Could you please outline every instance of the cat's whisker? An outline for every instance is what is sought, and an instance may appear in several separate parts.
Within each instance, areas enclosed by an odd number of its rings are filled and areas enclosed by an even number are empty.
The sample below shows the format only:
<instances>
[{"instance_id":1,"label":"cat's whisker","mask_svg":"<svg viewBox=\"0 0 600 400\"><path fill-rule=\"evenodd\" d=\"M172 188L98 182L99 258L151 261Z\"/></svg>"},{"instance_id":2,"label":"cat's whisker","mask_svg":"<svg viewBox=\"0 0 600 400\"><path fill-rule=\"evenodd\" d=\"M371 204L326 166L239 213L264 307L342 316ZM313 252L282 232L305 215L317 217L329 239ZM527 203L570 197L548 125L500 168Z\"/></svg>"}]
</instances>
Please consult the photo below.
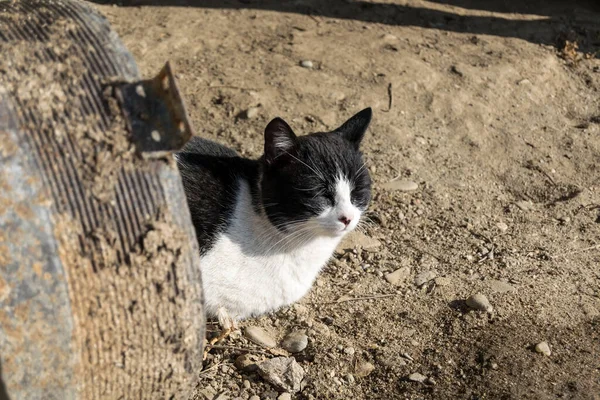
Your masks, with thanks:
<instances>
[{"instance_id":1,"label":"cat's whisker","mask_svg":"<svg viewBox=\"0 0 600 400\"><path fill-rule=\"evenodd\" d=\"M361 167L357 170L356 175L356 176L360 176L361 172L366 168L366 162L363 162Z\"/></svg>"},{"instance_id":2,"label":"cat's whisker","mask_svg":"<svg viewBox=\"0 0 600 400\"><path fill-rule=\"evenodd\" d=\"M377 225L373 222L367 221L360 221L358 225L367 228L373 228Z\"/></svg>"},{"instance_id":3,"label":"cat's whisker","mask_svg":"<svg viewBox=\"0 0 600 400\"><path fill-rule=\"evenodd\" d=\"M325 191L323 188L322 190L315 194L312 199L314 200L316 198L322 195Z\"/></svg>"},{"instance_id":4,"label":"cat's whisker","mask_svg":"<svg viewBox=\"0 0 600 400\"><path fill-rule=\"evenodd\" d=\"M367 225L363 222L361 221L357 224L356 229L361 229L361 232L366 233L367 231Z\"/></svg>"},{"instance_id":5,"label":"cat's whisker","mask_svg":"<svg viewBox=\"0 0 600 400\"><path fill-rule=\"evenodd\" d=\"M359 225L358 224L355 228L357 231L363 234L366 234L366 232L363 227L362 227Z\"/></svg>"},{"instance_id":6,"label":"cat's whisker","mask_svg":"<svg viewBox=\"0 0 600 400\"><path fill-rule=\"evenodd\" d=\"M311 163L317 171L320 176L324 179L325 174L318 168L314 162L311 162ZM313 159L309 153L307 156L310 162ZM336 165L336 167L339 171L339 166L337 165L337 161L335 163Z\"/></svg>"},{"instance_id":7,"label":"cat's whisker","mask_svg":"<svg viewBox=\"0 0 600 400\"><path fill-rule=\"evenodd\" d=\"M270 207L272 207L280 204L278 203L264 203L261 205L265 208Z\"/></svg>"},{"instance_id":8,"label":"cat's whisker","mask_svg":"<svg viewBox=\"0 0 600 400\"><path fill-rule=\"evenodd\" d=\"M284 243L275 249L278 251L284 247L293 237L312 229L312 227L304 227L286 236L277 242L273 245L266 251L265 250L265 254L272 254L271 251L279 244L283 241L284 241Z\"/></svg>"},{"instance_id":9,"label":"cat's whisker","mask_svg":"<svg viewBox=\"0 0 600 400\"><path fill-rule=\"evenodd\" d=\"M308 243L313 240L316 236L313 232L307 232L304 236L304 240L300 241L299 239L298 242L294 245L297 247L303 247Z\"/></svg>"},{"instance_id":10,"label":"cat's whisker","mask_svg":"<svg viewBox=\"0 0 600 400\"><path fill-rule=\"evenodd\" d=\"M302 227L306 222L304 219L303 221L299 221L291 223L282 223L278 225L273 226L273 229L268 229L256 238L254 239L258 242L265 242L265 239L281 239L287 236L297 231L286 234L277 229L279 228L284 227L289 228L289 227L294 228L298 227Z\"/></svg>"},{"instance_id":11,"label":"cat's whisker","mask_svg":"<svg viewBox=\"0 0 600 400\"><path fill-rule=\"evenodd\" d=\"M297 161L304 165L316 174L316 176L320 178L322 181L326 181L323 175L303 161L299 159L288 152L286 151L284 152Z\"/></svg>"},{"instance_id":12,"label":"cat's whisker","mask_svg":"<svg viewBox=\"0 0 600 400\"><path fill-rule=\"evenodd\" d=\"M303 232L303 234L296 237L288 243L288 247L295 249L301 248L314 239L316 235L314 233L311 229L307 231Z\"/></svg>"},{"instance_id":13,"label":"cat's whisker","mask_svg":"<svg viewBox=\"0 0 600 400\"><path fill-rule=\"evenodd\" d=\"M306 191L311 192L319 188L321 186L315 186L311 188L306 188L292 187L296 190L301 191Z\"/></svg>"}]
</instances>

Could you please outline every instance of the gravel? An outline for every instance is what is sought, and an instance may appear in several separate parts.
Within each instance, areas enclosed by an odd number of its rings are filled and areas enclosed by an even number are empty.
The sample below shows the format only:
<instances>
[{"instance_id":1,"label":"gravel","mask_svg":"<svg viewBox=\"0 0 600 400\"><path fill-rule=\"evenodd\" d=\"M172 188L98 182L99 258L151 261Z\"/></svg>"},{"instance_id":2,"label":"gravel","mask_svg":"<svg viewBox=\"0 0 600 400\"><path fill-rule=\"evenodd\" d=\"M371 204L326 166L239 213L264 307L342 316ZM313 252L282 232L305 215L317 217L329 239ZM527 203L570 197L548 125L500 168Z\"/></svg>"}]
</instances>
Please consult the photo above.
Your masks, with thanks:
<instances>
[{"instance_id":1,"label":"gravel","mask_svg":"<svg viewBox=\"0 0 600 400\"><path fill-rule=\"evenodd\" d=\"M523 211L529 211L533 210L534 206L532 202L530 201L520 201L516 203L517 207Z\"/></svg>"},{"instance_id":2,"label":"gravel","mask_svg":"<svg viewBox=\"0 0 600 400\"><path fill-rule=\"evenodd\" d=\"M362 362L357 365L355 369L355 375L358 377L365 377L371 374L375 368L375 366L369 362Z\"/></svg>"},{"instance_id":3,"label":"gravel","mask_svg":"<svg viewBox=\"0 0 600 400\"><path fill-rule=\"evenodd\" d=\"M251 107L249 108L243 112L242 117L245 119L252 119L256 117L259 113L259 108L257 107Z\"/></svg>"},{"instance_id":4,"label":"gravel","mask_svg":"<svg viewBox=\"0 0 600 400\"><path fill-rule=\"evenodd\" d=\"M491 291L497 293L502 293L511 292L515 290L514 286L506 282L498 280L490 280L488 283L489 286Z\"/></svg>"},{"instance_id":5,"label":"gravel","mask_svg":"<svg viewBox=\"0 0 600 400\"><path fill-rule=\"evenodd\" d=\"M480 293L476 293L468 298L465 303L471 308L475 310L488 312L492 312L493 308L486 296Z\"/></svg>"},{"instance_id":6,"label":"gravel","mask_svg":"<svg viewBox=\"0 0 600 400\"><path fill-rule=\"evenodd\" d=\"M536 352L542 354L546 356L550 356L552 354L549 345L546 341L539 342L541 343L536 344L535 349Z\"/></svg>"},{"instance_id":7,"label":"gravel","mask_svg":"<svg viewBox=\"0 0 600 400\"><path fill-rule=\"evenodd\" d=\"M310 69L314 67L314 65L312 61L308 60L302 60L300 63L300 64L303 68L307 68Z\"/></svg>"},{"instance_id":8,"label":"gravel","mask_svg":"<svg viewBox=\"0 0 600 400\"><path fill-rule=\"evenodd\" d=\"M383 188L390 190L397 190L401 191L408 192L414 191L418 189L418 184L412 181L408 180L393 180L384 184L383 183Z\"/></svg>"},{"instance_id":9,"label":"gravel","mask_svg":"<svg viewBox=\"0 0 600 400\"><path fill-rule=\"evenodd\" d=\"M249 326L244 329L244 335L253 342L257 344L269 348L274 348L277 344L275 340L267 331L262 328L255 326Z\"/></svg>"},{"instance_id":10,"label":"gravel","mask_svg":"<svg viewBox=\"0 0 600 400\"><path fill-rule=\"evenodd\" d=\"M437 274L435 272L431 271L423 271L415 276L414 280L414 284L418 287L420 287L424 285L430 281L436 278Z\"/></svg>"},{"instance_id":11,"label":"gravel","mask_svg":"<svg viewBox=\"0 0 600 400\"><path fill-rule=\"evenodd\" d=\"M282 344L283 348L291 353L295 353L303 351L307 347L308 343L308 337L304 331L294 331L289 334L283 339Z\"/></svg>"},{"instance_id":12,"label":"gravel","mask_svg":"<svg viewBox=\"0 0 600 400\"><path fill-rule=\"evenodd\" d=\"M251 372L256 371L257 367L256 363L260 360L259 357L253 354L244 354L237 357L234 363L235 367L239 370L245 372Z\"/></svg>"},{"instance_id":13,"label":"gravel","mask_svg":"<svg viewBox=\"0 0 600 400\"><path fill-rule=\"evenodd\" d=\"M305 372L303 368L299 365L293 357L276 357L257 364L259 373L262 378L279 390L295 393L301 390L301 383L304 378Z\"/></svg>"},{"instance_id":14,"label":"gravel","mask_svg":"<svg viewBox=\"0 0 600 400\"><path fill-rule=\"evenodd\" d=\"M359 247L365 250L373 250L378 248L381 246L381 242L378 240L370 237L360 232L355 230L346 235L338 246L337 249L338 252L342 252L351 251L358 247Z\"/></svg>"},{"instance_id":15,"label":"gravel","mask_svg":"<svg viewBox=\"0 0 600 400\"><path fill-rule=\"evenodd\" d=\"M409 267L403 267L391 273L385 275L385 278L390 284L395 285L400 285L407 279L411 272Z\"/></svg>"},{"instance_id":16,"label":"gravel","mask_svg":"<svg viewBox=\"0 0 600 400\"><path fill-rule=\"evenodd\" d=\"M409 375L408 378L410 381L422 383L426 381L427 379L427 377L419 373L413 373Z\"/></svg>"},{"instance_id":17,"label":"gravel","mask_svg":"<svg viewBox=\"0 0 600 400\"><path fill-rule=\"evenodd\" d=\"M507 224L503 222L500 222L496 224L496 227L502 232L506 232L508 230L508 226Z\"/></svg>"}]
</instances>

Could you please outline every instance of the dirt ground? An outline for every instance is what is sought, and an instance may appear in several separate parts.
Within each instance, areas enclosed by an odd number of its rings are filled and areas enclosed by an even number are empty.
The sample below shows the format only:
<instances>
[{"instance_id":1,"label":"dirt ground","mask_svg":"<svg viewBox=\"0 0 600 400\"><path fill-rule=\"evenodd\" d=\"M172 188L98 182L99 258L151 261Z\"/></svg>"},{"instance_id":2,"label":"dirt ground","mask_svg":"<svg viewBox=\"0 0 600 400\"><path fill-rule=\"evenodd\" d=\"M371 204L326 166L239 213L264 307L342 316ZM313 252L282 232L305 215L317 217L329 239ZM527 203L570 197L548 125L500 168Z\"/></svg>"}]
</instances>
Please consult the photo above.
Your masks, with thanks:
<instances>
[{"instance_id":1,"label":"dirt ground","mask_svg":"<svg viewBox=\"0 0 600 400\"><path fill-rule=\"evenodd\" d=\"M600 399L600 61L593 52L600 50L600 8L596 2L421 0L375 2L365 1L166 1L132 5L98 5L136 58L144 76L155 75L168 59L173 63L197 134L230 146L247 156L261 155L263 129L272 117L283 116L298 133L332 129L363 107L373 106L374 118L363 148L374 180L374 198L364 231L372 240L355 234L356 247L339 251L303 301L278 313L242 323L264 327L278 340L297 328L305 330L310 341L306 350L293 355L306 372L303 390L291 398L305 399ZM198 399L278 398L278 392L255 373L235 368L235 358L249 351L264 359L274 356L236 334L213 349L199 378ZM464 301L476 292L486 295L494 309L490 312L471 310ZM385 186L396 177L419 184L417 190L405 191ZM535 344L547 341L552 355L535 352ZM399 281L391 284L385 275L402 268ZM428 378L421 383L407 378L415 372ZM312 61L312 68L301 67L301 61Z\"/></svg>"}]
</instances>

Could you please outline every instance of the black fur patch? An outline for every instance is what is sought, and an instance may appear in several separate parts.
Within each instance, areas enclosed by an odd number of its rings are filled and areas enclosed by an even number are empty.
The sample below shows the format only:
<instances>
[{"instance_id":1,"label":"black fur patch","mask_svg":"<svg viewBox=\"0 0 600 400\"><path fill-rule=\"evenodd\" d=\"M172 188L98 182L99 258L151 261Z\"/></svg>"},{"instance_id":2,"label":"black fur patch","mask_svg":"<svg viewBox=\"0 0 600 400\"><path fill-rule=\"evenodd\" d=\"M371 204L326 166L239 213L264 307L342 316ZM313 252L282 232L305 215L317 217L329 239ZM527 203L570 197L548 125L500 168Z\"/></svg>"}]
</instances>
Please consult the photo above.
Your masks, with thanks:
<instances>
[{"instance_id":1,"label":"black fur patch","mask_svg":"<svg viewBox=\"0 0 600 400\"><path fill-rule=\"evenodd\" d=\"M259 162L239 157L235 151L210 141L197 137L193 137L177 156L178 165L186 195L188 204L202 255L210 249L218 234L226 229L233 214L236 199L239 188L239 180L244 179L249 182L255 192L258 180Z\"/></svg>"}]
</instances>

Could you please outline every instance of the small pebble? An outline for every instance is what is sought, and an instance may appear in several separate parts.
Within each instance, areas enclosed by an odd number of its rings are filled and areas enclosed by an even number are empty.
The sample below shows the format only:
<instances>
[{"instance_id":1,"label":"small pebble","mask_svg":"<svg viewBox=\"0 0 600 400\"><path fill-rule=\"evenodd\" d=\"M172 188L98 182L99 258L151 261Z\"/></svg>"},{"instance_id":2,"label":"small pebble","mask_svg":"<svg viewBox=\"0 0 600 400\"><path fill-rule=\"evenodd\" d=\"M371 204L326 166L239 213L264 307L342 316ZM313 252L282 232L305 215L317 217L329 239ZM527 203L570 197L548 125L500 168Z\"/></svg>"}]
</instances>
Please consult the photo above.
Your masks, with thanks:
<instances>
[{"instance_id":1,"label":"small pebble","mask_svg":"<svg viewBox=\"0 0 600 400\"><path fill-rule=\"evenodd\" d=\"M390 190L398 190L406 192L414 191L418 189L418 184L412 181L399 179L397 180L393 180L384 184L383 183L383 188Z\"/></svg>"},{"instance_id":2,"label":"small pebble","mask_svg":"<svg viewBox=\"0 0 600 400\"><path fill-rule=\"evenodd\" d=\"M277 400L291 400L292 398L291 394L286 392L284 392L278 396Z\"/></svg>"},{"instance_id":3,"label":"small pebble","mask_svg":"<svg viewBox=\"0 0 600 400\"><path fill-rule=\"evenodd\" d=\"M259 357L253 354L244 354L237 357L234 363L235 366L238 370L246 372L251 372L256 371L257 367L256 363L259 361Z\"/></svg>"},{"instance_id":4,"label":"small pebble","mask_svg":"<svg viewBox=\"0 0 600 400\"><path fill-rule=\"evenodd\" d=\"M251 107L247 109L242 115L244 119L250 119L254 118L258 115L259 111L259 108L257 107Z\"/></svg>"},{"instance_id":5,"label":"small pebble","mask_svg":"<svg viewBox=\"0 0 600 400\"><path fill-rule=\"evenodd\" d=\"M452 282L450 278L446 277L438 277L436 278L435 279L435 284L439 286L447 286L451 284Z\"/></svg>"},{"instance_id":6,"label":"small pebble","mask_svg":"<svg viewBox=\"0 0 600 400\"><path fill-rule=\"evenodd\" d=\"M506 232L508 230L508 226L507 224L503 222L500 222L496 224L496 227L502 232Z\"/></svg>"},{"instance_id":7,"label":"small pebble","mask_svg":"<svg viewBox=\"0 0 600 400\"><path fill-rule=\"evenodd\" d=\"M436 278L437 274L435 272L431 271L423 271L415 276L414 280L414 284L418 287L420 287L432 280Z\"/></svg>"},{"instance_id":8,"label":"small pebble","mask_svg":"<svg viewBox=\"0 0 600 400\"><path fill-rule=\"evenodd\" d=\"M297 315L300 316L304 316L308 314L309 312L309 308L301 304L294 304L293 308L295 309Z\"/></svg>"},{"instance_id":9,"label":"small pebble","mask_svg":"<svg viewBox=\"0 0 600 400\"><path fill-rule=\"evenodd\" d=\"M515 288L510 284L506 282L498 280L490 280L488 284L489 284L490 289L492 292L501 293L511 292L515 290Z\"/></svg>"},{"instance_id":10,"label":"small pebble","mask_svg":"<svg viewBox=\"0 0 600 400\"><path fill-rule=\"evenodd\" d=\"M362 362L356 366L355 373L356 376L361 377L365 377L372 373L375 368L374 365L368 362Z\"/></svg>"},{"instance_id":11,"label":"small pebble","mask_svg":"<svg viewBox=\"0 0 600 400\"><path fill-rule=\"evenodd\" d=\"M305 372L301 365L292 357L276 357L260 362L258 365L258 372L261 377L282 392L288 392L295 393L301 390L301 385L304 378Z\"/></svg>"},{"instance_id":12,"label":"small pebble","mask_svg":"<svg viewBox=\"0 0 600 400\"><path fill-rule=\"evenodd\" d=\"M141 97L145 98L146 96L146 94L143 86L141 85L137 85L135 89L136 93Z\"/></svg>"},{"instance_id":13,"label":"small pebble","mask_svg":"<svg viewBox=\"0 0 600 400\"><path fill-rule=\"evenodd\" d=\"M261 398L261 400L277 400L278 394L280 394L276 391L272 391L271 389L271 391L267 391L262 393Z\"/></svg>"},{"instance_id":14,"label":"small pebble","mask_svg":"<svg viewBox=\"0 0 600 400\"><path fill-rule=\"evenodd\" d=\"M313 68L313 62L309 60L304 60L300 62L300 64L303 68L307 68L309 69Z\"/></svg>"},{"instance_id":15,"label":"small pebble","mask_svg":"<svg viewBox=\"0 0 600 400\"><path fill-rule=\"evenodd\" d=\"M529 211L533 209L534 207L533 203L530 201L518 201L520 202L516 202L517 207L523 211Z\"/></svg>"},{"instance_id":16,"label":"small pebble","mask_svg":"<svg viewBox=\"0 0 600 400\"><path fill-rule=\"evenodd\" d=\"M409 375L408 378L410 381L423 383L424 382L427 380L427 377L419 373L413 373Z\"/></svg>"},{"instance_id":17,"label":"small pebble","mask_svg":"<svg viewBox=\"0 0 600 400\"><path fill-rule=\"evenodd\" d=\"M395 41L399 39L394 35L390 34L386 34L383 36L383 40L386 41Z\"/></svg>"},{"instance_id":18,"label":"small pebble","mask_svg":"<svg viewBox=\"0 0 600 400\"><path fill-rule=\"evenodd\" d=\"M267 331L262 328L255 326L249 326L244 329L244 335L253 342L257 344L269 348L274 348L277 344L275 340Z\"/></svg>"},{"instance_id":19,"label":"small pebble","mask_svg":"<svg viewBox=\"0 0 600 400\"><path fill-rule=\"evenodd\" d=\"M378 240L370 237L356 230L343 237L344 238L338 246L337 250L344 253L349 252L360 246L363 250L371 251L371 250L375 251L381 246L381 242Z\"/></svg>"},{"instance_id":20,"label":"small pebble","mask_svg":"<svg viewBox=\"0 0 600 400\"><path fill-rule=\"evenodd\" d=\"M247 400L261 400L259 396L257 395L253 395Z\"/></svg>"},{"instance_id":21,"label":"small pebble","mask_svg":"<svg viewBox=\"0 0 600 400\"><path fill-rule=\"evenodd\" d=\"M571 221L571 218L568 216L562 216L557 219L564 225L567 224Z\"/></svg>"},{"instance_id":22,"label":"small pebble","mask_svg":"<svg viewBox=\"0 0 600 400\"><path fill-rule=\"evenodd\" d=\"M477 293L467 298L466 303L470 308L481 311L492 312L493 308L490 303L486 296L480 293Z\"/></svg>"},{"instance_id":23,"label":"small pebble","mask_svg":"<svg viewBox=\"0 0 600 400\"><path fill-rule=\"evenodd\" d=\"M251 384L249 380L244 380L243 383L243 385L245 389L249 389L251 388Z\"/></svg>"},{"instance_id":24,"label":"small pebble","mask_svg":"<svg viewBox=\"0 0 600 400\"><path fill-rule=\"evenodd\" d=\"M304 331L296 331L289 334L283 339L282 343L282 347L286 350L292 353L302 352L308 345L308 338Z\"/></svg>"},{"instance_id":25,"label":"small pebble","mask_svg":"<svg viewBox=\"0 0 600 400\"><path fill-rule=\"evenodd\" d=\"M346 381L351 384L355 383L355 379L353 375L351 374L347 374L346 377Z\"/></svg>"},{"instance_id":26,"label":"small pebble","mask_svg":"<svg viewBox=\"0 0 600 400\"><path fill-rule=\"evenodd\" d=\"M215 396L216 398L217 393L214 388L213 388L209 385L197 391L199 396L201 400L210 400L214 399Z\"/></svg>"},{"instance_id":27,"label":"small pebble","mask_svg":"<svg viewBox=\"0 0 600 400\"><path fill-rule=\"evenodd\" d=\"M551 354L551 350L548 343L545 341L544 341L537 344L536 344L535 348L536 352L537 352L546 356L550 356Z\"/></svg>"},{"instance_id":28,"label":"small pebble","mask_svg":"<svg viewBox=\"0 0 600 400\"><path fill-rule=\"evenodd\" d=\"M348 347L344 349L344 353L348 355L354 355L355 353L355 349L352 347Z\"/></svg>"},{"instance_id":29,"label":"small pebble","mask_svg":"<svg viewBox=\"0 0 600 400\"><path fill-rule=\"evenodd\" d=\"M160 142L161 138L161 137L160 133L156 130L154 130L151 132L151 136L154 141L159 142Z\"/></svg>"},{"instance_id":30,"label":"small pebble","mask_svg":"<svg viewBox=\"0 0 600 400\"><path fill-rule=\"evenodd\" d=\"M408 267L403 267L391 273L385 275L385 278L390 284L395 285L401 285L406 279L410 274L410 268Z\"/></svg>"}]
</instances>

